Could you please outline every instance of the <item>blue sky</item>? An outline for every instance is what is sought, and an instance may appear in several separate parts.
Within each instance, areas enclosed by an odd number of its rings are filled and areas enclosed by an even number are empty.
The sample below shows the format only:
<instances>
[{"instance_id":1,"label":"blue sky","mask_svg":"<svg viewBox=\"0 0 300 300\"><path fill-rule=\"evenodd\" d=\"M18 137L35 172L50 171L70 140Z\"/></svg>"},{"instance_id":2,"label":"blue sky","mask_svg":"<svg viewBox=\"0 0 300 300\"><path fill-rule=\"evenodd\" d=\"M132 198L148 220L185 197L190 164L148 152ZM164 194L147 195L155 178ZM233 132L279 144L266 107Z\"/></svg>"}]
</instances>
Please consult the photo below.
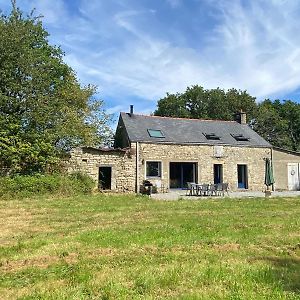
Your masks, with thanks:
<instances>
[{"instance_id":1,"label":"blue sky","mask_svg":"<svg viewBox=\"0 0 300 300\"><path fill-rule=\"evenodd\" d=\"M37 13L44 15L43 22L50 35L50 43L61 46L66 55L65 60L76 72L81 83L86 84L90 83L98 86L98 96L105 101L109 113L127 111L130 104L134 104L136 112L149 113L155 109L157 100L167 93L183 92L187 86L198 84L208 88L234 88L246 90L260 101L266 98L277 99L289 99L300 102L300 0L256 0L252 1L240 0L73 0L20 0L16 2L23 11L29 12L32 8L36 8ZM7 13L10 8L10 0L0 0L0 8Z\"/></svg>"}]
</instances>

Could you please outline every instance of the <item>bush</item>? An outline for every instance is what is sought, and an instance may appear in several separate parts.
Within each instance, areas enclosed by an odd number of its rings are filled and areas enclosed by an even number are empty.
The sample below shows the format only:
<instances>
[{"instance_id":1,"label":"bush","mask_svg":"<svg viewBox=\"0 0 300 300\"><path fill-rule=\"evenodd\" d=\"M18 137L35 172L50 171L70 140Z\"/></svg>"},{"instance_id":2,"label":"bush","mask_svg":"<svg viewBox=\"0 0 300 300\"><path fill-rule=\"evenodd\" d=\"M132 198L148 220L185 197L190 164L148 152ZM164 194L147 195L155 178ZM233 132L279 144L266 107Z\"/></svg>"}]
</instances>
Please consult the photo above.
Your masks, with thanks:
<instances>
[{"instance_id":1,"label":"bush","mask_svg":"<svg viewBox=\"0 0 300 300\"><path fill-rule=\"evenodd\" d=\"M28 197L36 195L44 195L49 194L53 195L70 196L78 194L87 194L91 193L95 185L94 181L87 175L80 173L73 173L75 174L67 175L58 174L50 175L45 175L39 174L28 176L30 175L7 177L0 177L0 198L23 197Z\"/></svg>"}]
</instances>

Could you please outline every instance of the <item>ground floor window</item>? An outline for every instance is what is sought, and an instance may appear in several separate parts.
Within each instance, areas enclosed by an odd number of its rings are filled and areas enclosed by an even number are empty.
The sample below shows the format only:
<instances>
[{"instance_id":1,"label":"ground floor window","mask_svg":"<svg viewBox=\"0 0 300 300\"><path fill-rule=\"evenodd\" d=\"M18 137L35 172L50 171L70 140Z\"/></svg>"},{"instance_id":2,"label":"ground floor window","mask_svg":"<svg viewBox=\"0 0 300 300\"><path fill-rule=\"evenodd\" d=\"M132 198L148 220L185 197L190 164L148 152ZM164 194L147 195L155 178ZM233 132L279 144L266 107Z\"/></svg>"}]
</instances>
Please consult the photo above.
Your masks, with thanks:
<instances>
[{"instance_id":1,"label":"ground floor window","mask_svg":"<svg viewBox=\"0 0 300 300\"><path fill-rule=\"evenodd\" d=\"M238 184L238 188L247 189L248 189L248 170L247 165L244 165L240 164L242 165L237 165Z\"/></svg>"},{"instance_id":2,"label":"ground floor window","mask_svg":"<svg viewBox=\"0 0 300 300\"><path fill-rule=\"evenodd\" d=\"M109 190L111 189L112 175L112 167L108 167L106 166L104 167L99 167L99 172L98 185L99 189L104 190Z\"/></svg>"},{"instance_id":3,"label":"ground floor window","mask_svg":"<svg viewBox=\"0 0 300 300\"><path fill-rule=\"evenodd\" d=\"M161 177L161 162L155 161L147 161L146 164L146 177Z\"/></svg>"}]
</instances>

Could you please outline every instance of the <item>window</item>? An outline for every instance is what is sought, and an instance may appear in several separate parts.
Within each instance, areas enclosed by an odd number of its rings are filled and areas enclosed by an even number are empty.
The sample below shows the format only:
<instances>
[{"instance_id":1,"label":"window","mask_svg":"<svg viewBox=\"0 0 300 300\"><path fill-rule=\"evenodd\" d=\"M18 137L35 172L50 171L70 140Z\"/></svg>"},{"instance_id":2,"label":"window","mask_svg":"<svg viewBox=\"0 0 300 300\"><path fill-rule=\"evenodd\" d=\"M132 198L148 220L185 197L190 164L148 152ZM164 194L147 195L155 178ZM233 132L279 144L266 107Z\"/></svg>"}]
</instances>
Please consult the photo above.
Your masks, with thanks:
<instances>
[{"instance_id":1,"label":"window","mask_svg":"<svg viewBox=\"0 0 300 300\"><path fill-rule=\"evenodd\" d=\"M247 165L237 165L238 181L238 188L244 189L248 189L248 174Z\"/></svg>"},{"instance_id":2,"label":"window","mask_svg":"<svg viewBox=\"0 0 300 300\"><path fill-rule=\"evenodd\" d=\"M233 138L234 137L237 141L249 141L249 138L244 136L243 134L231 134Z\"/></svg>"},{"instance_id":3,"label":"window","mask_svg":"<svg viewBox=\"0 0 300 300\"><path fill-rule=\"evenodd\" d=\"M147 163L146 161L146 176L149 177L161 177L161 162L152 161L148 161Z\"/></svg>"},{"instance_id":4,"label":"window","mask_svg":"<svg viewBox=\"0 0 300 300\"><path fill-rule=\"evenodd\" d=\"M206 138L206 139L211 140L220 140L220 137L218 136L214 133L203 133Z\"/></svg>"},{"instance_id":5,"label":"window","mask_svg":"<svg viewBox=\"0 0 300 300\"><path fill-rule=\"evenodd\" d=\"M164 138L165 137L162 132L161 130L147 129L148 133L150 137L160 138Z\"/></svg>"}]
</instances>

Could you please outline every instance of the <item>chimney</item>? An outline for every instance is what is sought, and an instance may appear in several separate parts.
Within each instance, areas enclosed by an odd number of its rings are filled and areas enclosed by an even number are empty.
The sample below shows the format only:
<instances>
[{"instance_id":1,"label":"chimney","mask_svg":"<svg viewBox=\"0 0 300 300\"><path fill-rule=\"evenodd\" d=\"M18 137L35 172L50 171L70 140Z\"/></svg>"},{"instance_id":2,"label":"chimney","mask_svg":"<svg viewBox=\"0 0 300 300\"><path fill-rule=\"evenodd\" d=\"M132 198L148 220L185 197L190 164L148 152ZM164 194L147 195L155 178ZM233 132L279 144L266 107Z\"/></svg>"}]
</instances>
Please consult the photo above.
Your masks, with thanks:
<instances>
[{"instance_id":1,"label":"chimney","mask_svg":"<svg viewBox=\"0 0 300 300\"><path fill-rule=\"evenodd\" d=\"M240 111L236 113L236 118L235 118L237 122L243 125L246 125L247 123L247 116L246 112L245 112L241 109Z\"/></svg>"},{"instance_id":2,"label":"chimney","mask_svg":"<svg viewBox=\"0 0 300 300\"><path fill-rule=\"evenodd\" d=\"M130 115L133 115L133 110L134 106L132 105L130 105Z\"/></svg>"}]
</instances>

